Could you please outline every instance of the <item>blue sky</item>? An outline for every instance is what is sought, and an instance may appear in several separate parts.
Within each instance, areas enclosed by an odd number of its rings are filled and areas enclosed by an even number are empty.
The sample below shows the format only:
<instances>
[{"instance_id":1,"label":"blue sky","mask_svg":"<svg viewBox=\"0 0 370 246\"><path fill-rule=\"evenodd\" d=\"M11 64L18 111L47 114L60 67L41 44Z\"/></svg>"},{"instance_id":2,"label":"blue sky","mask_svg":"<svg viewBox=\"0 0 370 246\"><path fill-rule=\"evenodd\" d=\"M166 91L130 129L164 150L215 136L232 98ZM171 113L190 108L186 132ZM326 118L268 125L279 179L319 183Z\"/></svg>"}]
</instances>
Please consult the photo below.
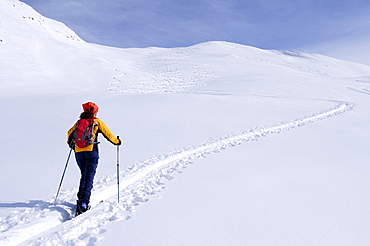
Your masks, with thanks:
<instances>
[{"instance_id":1,"label":"blue sky","mask_svg":"<svg viewBox=\"0 0 370 246\"><path fill-rule=\"evenodd\" d=\"M215 40L228 41L266 49L284 49L314 52L370 64L370 59L364 53L363 49L370 50L370 0L364 0L197 0L59 0L22 0L44 16L63 22L86 41L116 47L171 47L188 46L202 42Z\"/></svg>"}]
</instances>

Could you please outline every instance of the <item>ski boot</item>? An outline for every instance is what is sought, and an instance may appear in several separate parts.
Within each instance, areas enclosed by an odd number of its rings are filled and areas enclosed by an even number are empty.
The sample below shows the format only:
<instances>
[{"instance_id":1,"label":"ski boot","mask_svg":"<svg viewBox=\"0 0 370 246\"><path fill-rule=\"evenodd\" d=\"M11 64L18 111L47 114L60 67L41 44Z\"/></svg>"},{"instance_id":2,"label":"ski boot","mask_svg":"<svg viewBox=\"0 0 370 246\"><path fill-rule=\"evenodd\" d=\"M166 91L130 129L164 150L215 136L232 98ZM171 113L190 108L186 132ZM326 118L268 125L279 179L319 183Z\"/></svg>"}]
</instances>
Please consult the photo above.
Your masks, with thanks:
<instances>
[{"instance_id":1,"label":"ski boot","mask_svg":"<svg viewBox=\"0 0 370 246\"><path fill-rule=\"evenodd\" d=\"M82 200L77 200L77 203L75 216L77 216L85 212L90 209L90 207L88 203L88 201Z\"/></svg>"}]
</instances>

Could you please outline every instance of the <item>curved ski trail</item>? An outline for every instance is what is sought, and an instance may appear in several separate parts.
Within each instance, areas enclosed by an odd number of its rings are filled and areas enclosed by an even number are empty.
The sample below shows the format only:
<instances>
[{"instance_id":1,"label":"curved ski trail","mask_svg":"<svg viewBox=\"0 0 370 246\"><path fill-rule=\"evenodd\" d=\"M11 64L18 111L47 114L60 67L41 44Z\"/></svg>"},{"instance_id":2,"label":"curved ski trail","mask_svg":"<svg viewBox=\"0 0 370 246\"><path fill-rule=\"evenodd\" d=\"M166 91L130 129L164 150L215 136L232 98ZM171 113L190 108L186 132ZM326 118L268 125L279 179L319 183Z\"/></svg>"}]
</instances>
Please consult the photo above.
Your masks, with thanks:
<instances>
[{"instance_id":1,"label":"curved ski trail","mask_svg":"<svg viewBox=\"0 0 370 246\"><path fill-rule=\"evenodd\" d=\"M111 87L108 88L109 91L113 92L117 92L119 90L121 83L122 85L122 80L120 79L118 79L118 77L122 77L126 76L126 73L121 71L117 69L113 69L121 74L110 77L115 81L110 83L109 83Z\"/></svg>"},{"instance_id":2,"label":"curved ski trail","mask_svg":"<svg viewBox=\"0 0 370 246\"><path fill-rule=\"evenodd\" d=\"M55 207L52 203L53 199L46 202L39 202L32 206L14 211L7 217L1 218L0 227L0 245L17 245L21 243L28 245L86 245L97 241L105 231L105 226L113 221L129 219L136 205L148 201L150 196L157 194L164 188L164 181L172 179L174 173L181 173L181 170L196 160L249 141L255 141L270 134L283 132L340 114L353 108L353 104L344 102L336 102L335 106L317 113L287 122L283 122L272 126L264 126L235 135L225 137L204 143L198 146L193 146L155 157L127 168L120 175L120 182L121 202L117 205L117 189L116 176L103 177L94 183L93 199L90 201L93 209L73 219L69 217L74 203L75 189L61 192L58 200L62 202ZM105 202L100 203L101 199Z\"/></svg>"}]
</instances>

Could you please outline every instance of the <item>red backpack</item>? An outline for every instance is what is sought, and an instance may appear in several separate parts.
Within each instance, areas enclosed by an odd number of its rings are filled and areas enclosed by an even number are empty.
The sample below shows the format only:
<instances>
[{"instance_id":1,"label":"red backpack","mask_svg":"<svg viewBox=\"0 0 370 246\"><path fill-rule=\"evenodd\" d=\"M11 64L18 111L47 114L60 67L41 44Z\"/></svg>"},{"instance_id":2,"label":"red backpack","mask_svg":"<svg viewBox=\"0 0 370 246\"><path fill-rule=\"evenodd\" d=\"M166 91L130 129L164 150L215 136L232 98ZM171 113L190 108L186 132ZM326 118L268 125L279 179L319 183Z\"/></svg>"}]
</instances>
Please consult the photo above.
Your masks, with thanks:
<instances>
[{"instance_id":1,"label":"red backpack","mask_svg":"<svg viewBox=\"0 0 370 246\"><path fill-rule=\"evenodd\" d=\"M93 139L93 132L95 124L94 123L93 119L80 119L76 124L76 128L73 134L73 138L74 142L78 147L83 148L88 146L94 143L92 137Z\"/></svg>"}]
</instances>

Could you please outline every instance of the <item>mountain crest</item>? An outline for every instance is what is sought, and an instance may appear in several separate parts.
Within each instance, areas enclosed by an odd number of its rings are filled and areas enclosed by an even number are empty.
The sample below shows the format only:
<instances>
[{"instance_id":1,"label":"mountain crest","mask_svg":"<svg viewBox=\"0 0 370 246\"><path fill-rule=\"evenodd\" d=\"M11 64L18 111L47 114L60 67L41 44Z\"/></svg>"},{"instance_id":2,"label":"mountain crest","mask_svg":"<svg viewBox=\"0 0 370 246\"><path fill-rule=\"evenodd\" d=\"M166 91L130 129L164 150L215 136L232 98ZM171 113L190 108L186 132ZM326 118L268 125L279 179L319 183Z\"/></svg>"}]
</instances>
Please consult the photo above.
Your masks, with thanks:
<instances>
[{"instance_id":1,"label":"mountain crest","mask_svg":"<svg viewBox=\"0 0 370 246\"><path fill-rule=\"evenodd\" d=\"M56 39L63 42L68 42L72 41L77 42L84 42L77 34L62 23L48 18L43 16L36 11L28 5L22 2L14 0L4 0L0 2L0 13L4 20L0 22L0 43L10 42L16 37L20 37L27 38L27 32L23 32L27 29L32 28L51 36Z\"/></svg>"}]
</instances>

